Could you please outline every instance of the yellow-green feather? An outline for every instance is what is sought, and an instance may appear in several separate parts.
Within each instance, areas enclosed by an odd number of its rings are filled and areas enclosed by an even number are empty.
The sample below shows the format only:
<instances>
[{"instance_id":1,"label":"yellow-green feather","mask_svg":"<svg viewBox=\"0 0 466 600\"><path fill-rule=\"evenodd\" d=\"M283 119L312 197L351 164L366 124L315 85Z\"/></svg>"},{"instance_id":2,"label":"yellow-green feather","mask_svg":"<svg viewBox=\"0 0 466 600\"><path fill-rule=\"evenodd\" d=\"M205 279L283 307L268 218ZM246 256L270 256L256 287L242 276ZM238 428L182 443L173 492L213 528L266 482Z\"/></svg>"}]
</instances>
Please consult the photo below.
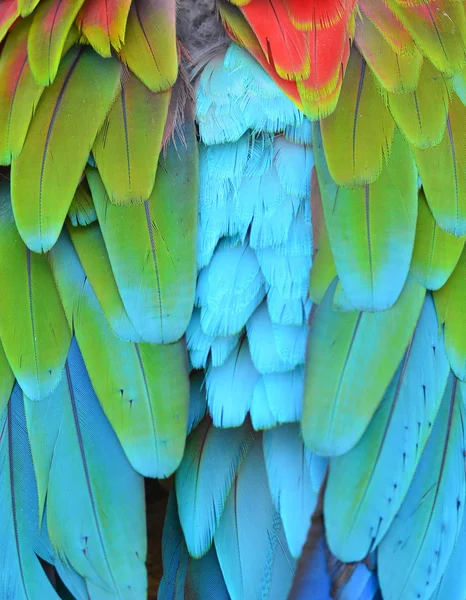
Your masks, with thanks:
<instances>
[{"instance_id":1,"label":"yellow-green feather","mask_svg":"<svg viewBox=\"0 0 466 600\"><path fill-rule=\"evenodd\" d=\"M75 47L64 58L55 82L42 95L33 118L21 153L12 163L12 199L15 218L21 235L30 249L40 252L50 249L57 239L79 183L95 138L116 95L119 83L120 65L116 59L103 59L89 48Z\"/></svg>"},{"instance_id":2,"label":"yellow-green feather","mask_svg":"<svg viewBox=\"0 0 466 600\"><path fill-rule=\"evenodd\" d=\"M139 203L148 199L153 189L164 129L170 101L170 92L153 93L132 74L128 73L122 78L121 91L110 112L93 146L93 154L108 195L113 203L126 205Z\"/></svg>"}]
</instances>

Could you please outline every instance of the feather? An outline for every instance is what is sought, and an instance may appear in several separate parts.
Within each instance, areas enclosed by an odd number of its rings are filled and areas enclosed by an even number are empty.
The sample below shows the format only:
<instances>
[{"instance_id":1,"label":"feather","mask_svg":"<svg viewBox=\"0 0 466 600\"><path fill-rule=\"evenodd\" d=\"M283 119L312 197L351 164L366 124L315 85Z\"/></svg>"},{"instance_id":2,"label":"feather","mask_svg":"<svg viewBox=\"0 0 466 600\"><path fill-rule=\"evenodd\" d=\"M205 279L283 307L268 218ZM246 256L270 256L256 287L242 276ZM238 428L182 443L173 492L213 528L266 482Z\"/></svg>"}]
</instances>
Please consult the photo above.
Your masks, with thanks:
<instances>
[{"instance_id":1,"label":"feather","mask_svg":"<svg viewBox=\"0 0 466 600\"><path fill-rule=\"evenodd\" d=\"M380 406L360 441L349 453L331 460L324 505L327 537L331 551L343 561L359 561L375 549L390 527L410 485L441 403L450 370L432 299L427 297L417 326L404 357L390 385Z\"/></svg>"},{"instance_id":2,"label":"feather","mask_svg":"<svg viewBox=\"0 0 466 600\"><path fill-rule=\"evenodd\" d=\"M460 70L466 61L466 20L462 5L448 0L427 0L414 9L410 6L397 0L386 0L385 3L407 30L416 44L437 69L450 75Z\"/></svg>"},{"instance_id":3,"label":"feather","mask_svg":"<svg viewBox=\"0 0 466 600\"><path fill-rule=\"evenodd\" d=\"M40 0L17 0L18 8L20 13L22 17L24 17L31 14L38 4Z\"/></svg>"},{"instance_id":4,"label":"feather","mask_svg":"<svg viewBox=\"0 0 466 600\"><path fill-rule=\"evenodd\" d=\"M108 0L86 0L78 14L76 20L77 25L93 48L104 57L110 57L112 48L119 51L125 38L126 26L131 0L114 0L109 2Z\"/></svg>"},{"instance_id":5,"label":"feather","mask_svg":"<svg viewBox=\"0 0 466 600\"><path fill-rule=\"evenodd\" d=\"M333 113L321 122L321 135L329 170L336 184L343 186L355 186L374 182L380 176L384 163L389 158L394 132L394 122L378 91L374 76L357 50L353 49L351 54L337 107Z\"/></svg>"},{"instance_id":6,"label":"feather","mask_svg":"<svg viewBox=\"0 0 466 600\"><path fill-rule=\"evenodd\" d=\"M12 158L17 157L22 148L32 116L42 93L43 89L34 79L30 69L27 53L27 38L29 30L30 20L20 20L10 33L0 55L0 164L5 165L10 164Z\"/></svg>"},{"instance_id":7,"label":"feather","mask_svg":"<svg viewBox=\"0 0 466 600\"><path fill-rule=\"evenodd\" d=\"M414 92L417 86L423 59L421 53L414 47L412 53L406 53L397 52L370 19L357 18L356 23L355 42L360 52L371 69L381 86L389 92L397 93Z\"/></svg>"},{"instance_id":8,"label":"feather","mask_svg":"<svg viewBox=\"0 0 466 600\"><path fill-rule=\"evenodd\" d=\"M205 334L202 329L200 321L200 310L196 308L193 312L191 319L186 332L188 349L190 353L190 358L192 363L195 368L205 368L210 357L212 367L219 367L224 364L237 344L239 339L239 333L229 336L222 337L222 336L213 337Z\"/></svg>"},{"instance_id":9,"label":"feather","mask_svg":"<svg viewBox=\"0 0 466 600\"><path fill-rule=\"evenodd\" d=\"M252 422L255 429L267 429L281 423L291 423L301 420L304 374L304 368L300 366L293 370L280 373L272 373L260 376L254 387L250 410Z\"/></svg>"},{"instance_id":10,"label":"feather","mask_svg":"<svg viewBox=\"0 0 466 600\"><path fill-rule=\"evenodd\" d=\"M196 267L196 239L198 180L197 176L198 162L196 142L192 124L186 128L187 146L177 149L174 144L170 144L165 158L161 161L154 188L148 200L136 206L122 207L111 205L97 171L87 171L88 178L101 228L116 281L127 313L143 341L154 343L170 343L179 339L184 333L191 317L195 289Z\"/></svg>"},{"instance_id":11,"label":"feather","mask_svg":"<svg viewBox=\"0 0 466 600\"><path fill-rule=\"evenodd\" d=\"M73 227L90 225L97 220L97 216L90 191L86 183L81 182L76 191L68 212L68 216Z\"/></svg>"},{"instance_id":12,"label":"feather","mask_svg":"<svg viewBox=\"0 0 466 600\"><path fill-rule=\"evenodd\" d=\"M419 193L419 203L417 227L411 267L411 272L426 289L438 290L446 283L454 270L462 253L465 242L465 237L457 237L445 232L439 227L434 219L426 202L422 188Z\"/></svg>"},{"instance_id":13,"label":"feather","mask_svg":"<svg viewBox=\"0 0 466 600\"><path fill-rule=\"evenodd\" d=\"M246 423L241 427L226 429L215 428L210 420L205 418L188 439L183 459L176 473L176 490L179 515L189 553L195 558L199 558L207 552L211 545L216 530L222 516L225 501L240 465L247 453L254 438L250 425Z\"/></svg>"},{"instance_id":14,"label":"feather","mask_svg":"<svg viewBox=\"0 0 466 600\"><path fill-rule=\"evenodd\" d=\"M163 574L158 591L157 600L185 600L185 582L189 558L178 515L178 510L176 494L173 488L168 498L162 537L162 554Z\"/></svg>"},{"instance_id":15,"label":"feather","mask_svg":"<svg viewBox=\"0 0 466 600\"><path fill-rule=\"evenodd\" d=\"M229 596L220 566L215 548L212 546L208 553L198 560L191 559L189 563L186 584L186 593L190 600L231 600Z\"/></svg>"},{"instance_id":16,"label":"feather","mask_svg":"<svg viewBox=\"0 0 466 600\"><path fill-rule=\"evenodd\" d=\"M204 276L206 283L206 288L201 297L201 325L204 332L212 336L223 336L232 335L240 331L265 295L264 280L257 258L253 250L247 245L234 245L225 239L217 248L209 265L200 277Z\"/></svg>"},{"instance_id":17,"label":"feather","mask_svg":"<svg viewBox=\"0 0 466 600\"><path fill-rule=\"evenodd\" d=\"M466 572L462 567L466 550L466 520L463 515L461 527L459 531L455 545L436 591L432 595L432 600L450 600L463 597L466 589Z\"/></svg>"},{"instance_id":18,"label":"feather","mask_svg":"<svg viewBox=\"0 0 466 600\"><path fill-rule=\"evenodd\" d=\"M364 25L365 26L367 20L374 24L380 33L398 55L414 55L419 51L409 32L405 28L401 22L389 8L388 3L382 2L372 2L372 0L358 0L358 8L361 12Z\"/></svg>"},{"instance_id":19,"label":"feather","mask_svg":"<svg viewBox=\"0 0 466 600\"><path fill-rule=\"evenodd\" d=\"M239 343L222 366L218 367L211 367L207 370L206 377L207 400L211 416L215 427L237 427L243 423L251 404L254 387L260 375L252 362L247 337L243 336Z\"/></svg>"},{"instance_id":20,"label":"feather","mask_svg":"<svg viewBox=\"0 0 466 600\"><path fill-rule=\"evenodd\" d=\"M187 421L189 390L185 342L162 346L124 342L115 336L107 323L88 279L83 280L81 267L77 263L69 237L63 234L50 253L51 265L69 322L73 323L75 334L97 396L133 467L145 476L167 477L176 469L183 454Z\"/></svg>"},{"instance_id":21,"label":"feather","mask_svg":"<svg viewBox=\"0 0 466 600\"><path fill-rule=\"evenodd\" d=\"M269 63L273 66L279 76L285 79L300 80L308 78L311 72L310 53L310 43L306 33L295 28L291 22L284 3L276 0L254 0L242 6L242 11L253 30Z\"/></svg>"},{"instance_id":22,"label":"feather","mask_svg":"<svg viewBox=\"0 0 466 600\"><path fill-rule=\"evenodd\" d=\"M204 381L204 373L201 369L196 371L191 371L190 376L190 395L187 432L188 435L195 429L207 413L207 404Z\"/></svg>"},{"instance_id":23,"label":"feather","mask_svg":"<svg viewBox=\"0 0 466 600\"><path fill-rule=\"evenodd\" d=\"M18 0L5 0L0 7L0 42L2 42L4 38L15 21L17 19L19 11L18 6Z\"/></svg>"},{"instance_id":24,"label":"feather","mask_svg":"<svg viewBox=\"0 0 466 600\"><path fill-rule=\"evenodd\" d=\"M34 550L38 539L39 526L37 504L37 493L31 455L25 423L23 400L20 387L17 383L13 390L10 401L0 420L0 499L2 507L0 518L0 554L2 558L2 571L0 577L0 597L18 600L28 600L32 598L44 598L55 600L59 598L49 581Z\"/></svg>"},{"instance_id":25,"label":"feather","mask_svg":"<svg viewBox=\"0 0 466 600\"><path fill-rule=\"evenodd\" d=\"M30 249L39 252L48 250L57 239L86 164L92 144L117 91L120 68L117 59L103 59L90 50L75 48L63 60L57 77L53 84L43 93L28 132L21 154L13 160L11 174L12 201L16 222L21 235Z\"/></svg>"},{"instance_id":26,"label":"feather","mask_svg":"<svg viewBox=\"0 0 466 600\"><path fill-rule=\"evenodd\" d=\"M312 524L307 533L307 539L302 554L298 563L297 570L289 597L289 600L307 600L311 597L317 597L321 600L333 600L335 595L331 594L332 582L327 563L327 549L325 541L325 536L323 520L321 517L312 520Z\"/></svg>"},{"instance_id":27,"label":"feather","mask_svg":"<svg viewBox=\"0 0 466 600\"><path fill-rule=\"evenodd\" d=\"M426 198L435 220L442 229L456 236L466 235L466 203L465 199L466 177L466 133L463 125L466 114L466 108L454 94L450 104L446 130L440 143L433 147L423 150L412 148L419 172Z\"/></svg>"},{"instance_id":28,"label":"feather","mask_svg":"<svg viewBox=\"0 0 466 600\"><path fill-rule=\"evenodd\" d=\"M219 561L228 590L232 600L241 600L245 598L269 599L286 598L291 585L294 572L294 561L290 555L287 546L280 517L273 505L270 494L260 439L257 439L243 462L230 490L219 525L214 538ZM253 494L254 501L250 502Z\"/></svg>"},{"instance_id":29,"label":"feather","mask_svg":"<svg viewBox=\"0 0 466 600\"><path fill-rule=\"evenodd\" d=\"M6 356L13 372L25 393L35 400L48 396L58 384L65 361L71 339L71 334L46 257L33 253L26 248L16 229L11 211L8 184L2 183L0 190L0 252L9 259L0 261L0 278L4 283L0 287L0 336Z\"/></svg>"},{"instance_id":30,"label":"feather","mask_svg":"<svg viewBox=\"0 0 466 600\"><path fill-rule=\"evenodd\" d=\"M8 361L3 347L0 342L0 417L3 415L6 408L15 382L15 378Z\"/></svg>"},{"instance_id":31,"label":"feather","mask_svg":"<svg viewBox=\"0 0 466 600\"><path fill-rule=\"evenodd\" d=\"M452 274L444 286L433 294L440 325L444 326L446 352L452 369L456 376L462 380L466 380L466 324L462 316L466 300L466 290L464 284L466 276L466 252L464 249Z\"/></svg>"},{"instance_id":32,"label":"feather","mask_svg":"<svg viewBox=\"0 0 466 600\"><path fill-rule=\"evenodd\" d=\"M153 189L162 140L170 99L170 91L157 94L152 92L132 74L128 73L122 77L120 94L116 100L93 146L93 155L109 197L113 203L124 205L143 202L149 198Z\"/></svg>"},{"instance_id":33,"label":"feather","mask_svg":"<svg viewBox=\"0 0 466 600\"><path fill-rule=\"evenodd\" d=\"M263 433L264 456L271 494L275 507L281 516L286 537L291 554L295 557L299 557L306 539L307 528L317 503L317 491L313 489L310 475L308 462L305 456L306 452L300 436L299 425L294 423L273 428Z\"/></svg>"},{"instance_id":34,"label":"feather","mask_svg":"<svg viewBox=\"0 0 466 600\"><path fill-rule=\"evenodd\" d=\"M328 287L335 278L337 274L329 239L327 228L325 224L322 200L316 169L314 168L312 172L311 185L311 203L313 238L313 251L312 264L309 279L309 296L314 303L320 304Z\"/></svg>"},{"instance_id":35,"label":"feather","mask_svg":"<svg viewBox=\"0 0 466 600\"><path fill-rule=\"evenodd\" d=\"M361 310L385 310L394 304L402 290L408 274L414 243L417 213L417 176L416 167L408 146L398 132L394 140L390 160L380 176L373 184L351 189L336 186L330 176L321 151L315 148L319 181L326 224L335 262L343 288L351 304ZM319 144L318 129L316 128L316 145Z\"/></svg>"},{"instance_id":36,"label":"feather","mask_svg":"<svg viewBox=\"0 0 466 600\"><path fill-rule=\"evenodd\" d=\"M125 42L120 51L120 58L129 68L151 91L156 92L169 89L175 82L178 72L178 57L175 32L175 0L132 0L126 27Z\"/></svg>"},{"instance_id":37,"label":"feather","mask_svg":"<svg viewBox=\"0 0 466 600\"><path fill-rule=\"evenodd\" d=\"M131 467L95 396L83 363L77 344L73 341L62 381L53 396L46 400L42 411L38 404L30 403L28 409L28 431L50 429L49 435L55 435L53 446L44 448L36 437L32 450L34 464L45 461L49 467L47 490L47 526L52 546L60 558L85 578L91 597L99 597L99 589L123 599L143 596L147 586L145 569L146 541L144 510L143 480Z\"/></svg>"},{"instance_id":38,"label":"feather","mask_svg":"<svg viewBox=\"0 0 466 600\"><path fill-rule=\"evenodd\" d=\"M341 455L350 450L360 439L379 404L407 347L417 322L425 295L425 289L409 277L399 299L392 308L380 313L357 312L339 312L332 310L332 300L335 284L329 288L312 321L308 344L302 426L303 437L307 447L314 452L329 456Z\"/></svg>"},{"instance_id":39,"label":"feather","mask_svg":"<svg viewBox=\"0 0 466 600\"><path fill-rule=\"evenodd\" d=\"M257 370L263 374L281 372L294 369L299 364L304 363L307 333L306 328L273 324L268 313L267 306L264 301L253 314L246 325L252 360Z\"/></svg>"},{"instance_id":40,"label":"feather","mask_svg":"<svg viewBox=\"0 0 466 600\"><path fill-rule=\"evenodd\" d=\"M457 539L463 517L465 499L464 440L464 399L463 384L451 377L436 421L411 485L397 516L380 545L378 555L378 571L383 597L389 600L416 596L427 600L440 582ZM398 576L393 578L394 570Z\"/></svg>"},{"instance_id":41,"label":"feather","mask_svg":"<svg viewBox=\"0 0 466 600\"><path fill-rule=\"evenodd\" d=\"M46 86L53 82L58 72L60 61L67 37L84 0L42 0L38 8L34 11L33 18L28 38L28 55L30 67L36 81L41 85Z\"/></svg>"},{"instance_id":42,"label":"feather","mask_svg":"<svg viewBox=\"0 0 466 600\"><path fill-rule=\"evenodd\" d=\"M83 269L81 273L78 265L76 265L76 277L82 279L82 285L87 277L94 291L108 323L118 337L127 341L140 342L140 339L124 308L113 274L100 229L97 223L87 227L78 228L68 227L68 231L75 250Z\"/></svg>"},{"instance_id":43,"label":"feather","mask_svg":"<svg viewBox=\"0 0 466 600\"><path fill-rule=\"evenodd\" d=\"M444 136L448 114L448 109L451 92L451 85L445 78L429 61L425 59L421 69L418 83L415 90L404 93L388 93L388 104L393 118L408 141L417 148L426 148L437 145Z\"/></svg>"}]
</instances>

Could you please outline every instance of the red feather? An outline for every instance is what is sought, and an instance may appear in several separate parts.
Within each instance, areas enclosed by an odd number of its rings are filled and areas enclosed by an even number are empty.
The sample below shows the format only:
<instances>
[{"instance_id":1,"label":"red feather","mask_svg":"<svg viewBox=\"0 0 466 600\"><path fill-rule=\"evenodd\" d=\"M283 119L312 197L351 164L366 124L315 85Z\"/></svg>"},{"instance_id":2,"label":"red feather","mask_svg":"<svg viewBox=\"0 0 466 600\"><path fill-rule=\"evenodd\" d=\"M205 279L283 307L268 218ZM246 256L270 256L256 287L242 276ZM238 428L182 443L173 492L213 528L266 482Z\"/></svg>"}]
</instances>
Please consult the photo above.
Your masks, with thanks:
<instances>
[{"instance_id":1,"label":"red feather","mask_svg":"<svg viewBox=\"0 0 466 600\"><path fill-rule=\"evenodd\" d=\"M77 25L97 52L106 57L111 56L111 45L118 51L124 39L128 15L131 4L131 0L86 0L77 17L76 21Z\"/></svg>"},{"instance_id":2,"label":"red feather","mask_svg":"<svg viewBox=\"0 0 466 600\"><path fill-rule=\"evenodd\" d=\"M353 10L356 0L283 0L286 6L291 19L295 26L300 29L323 29L334 25L344 18Z\"/></svg>"},{"instance_id":3,"label":"red feather","mask_svg":"<svg viewBox=\"0 0 466 600\"><path fill-rule=\"evenodd\" d=\"M256 35L264 53L270 63L274 63L276 69L280 76L295 80L309 77L309 59L308 36L307 32L297 30L292 23L283 3L279 0L254 0L241 8L243 13Z\"/></svg>"},{"instance_id":4,"label":"red feather","mask_svg":"<svg viewBox=\"0 0 466 600\"><path fill-rule=\"evenodd\" d=\"M0 0L0 42L1 42L16 19L19 13L17 5L17 0Z\"/></svg>"}]
</instances>

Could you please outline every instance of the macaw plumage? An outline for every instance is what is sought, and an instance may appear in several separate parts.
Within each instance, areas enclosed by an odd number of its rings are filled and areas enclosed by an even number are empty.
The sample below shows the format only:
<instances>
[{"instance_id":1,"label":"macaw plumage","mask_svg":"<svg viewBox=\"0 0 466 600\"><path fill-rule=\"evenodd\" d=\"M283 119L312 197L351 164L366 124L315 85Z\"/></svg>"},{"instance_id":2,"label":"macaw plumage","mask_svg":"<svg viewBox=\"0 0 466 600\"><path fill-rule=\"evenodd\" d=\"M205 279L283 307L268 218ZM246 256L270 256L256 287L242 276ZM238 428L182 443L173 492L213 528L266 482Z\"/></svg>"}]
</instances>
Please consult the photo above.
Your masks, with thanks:
<instances>
[{"instance_id":1,"label":"macaw plumage","mask_svg":"<svg viewBox=\"0 0 466 600\"><path fill-rule=\"evenodd\" d=\"M464 0L217 0L219 23L231 39L213 43L191 58L178 38L176 0L0 0L0 507L0 600L141 600L155 596L148 588L145 478L171 479L162 543L163 576L157 591L159 600L330 600L464 600L466 577L462 562L466 546L465 384L466 168L466 19Z\"/></svg>"}]
</instances>

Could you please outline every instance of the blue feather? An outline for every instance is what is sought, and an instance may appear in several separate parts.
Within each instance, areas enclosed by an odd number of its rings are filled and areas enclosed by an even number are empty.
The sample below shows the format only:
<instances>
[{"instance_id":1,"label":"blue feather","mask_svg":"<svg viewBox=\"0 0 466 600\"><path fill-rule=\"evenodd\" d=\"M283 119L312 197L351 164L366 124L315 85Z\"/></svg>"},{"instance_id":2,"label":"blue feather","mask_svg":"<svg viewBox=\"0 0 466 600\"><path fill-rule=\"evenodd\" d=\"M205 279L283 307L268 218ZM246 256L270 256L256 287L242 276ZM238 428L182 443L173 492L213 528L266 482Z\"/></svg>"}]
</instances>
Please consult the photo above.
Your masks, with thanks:
<instances>
[{"instance_id":1,"label":"blue feather","mask_svg":"<svg viewBox=\"0 0 466 600\"><path fill-rule=\"evenodd\" d=\"M162 553L163 575L158 591L158 600L185 600L185 583L187 572L189 557L187 550L178 516L178 510L175 491L172 488L169 498L166 511L162 537Z\"/></svg>"},{"instance_id":2,"label":"blue feather","mask_svg":"<svg viewBox=\"0 0 466 600\"><path fill-rule=\"evenodd\" d=\"M219 560L227 587L232 600L258 599L263 600L272 600L286 598L291 585L295 567L295 562L289 554L280 517L273 505L269 489L263 454L262 445L258 439L243 462L229 494L214 540Z\"/></svg>"},{"instance_id":3,"label":"blue feather","mask_svg":"<svg viewBox=\"0 0 466 600\"><path fill-rule=\"evenodd\" d=\"M353 571L349 580L345 585L340 588L335 596L335 600L375 600L378 598L382 600L380 594L378 581L376 575L372 572L363 564L359 563Z\"/></svg>"},{"instance_id":4,"label":"blue feather","mask_svg":"<svg viewBox=\"0 0 466 600\"><path fill-rule=\"evenodd\" d=\"M33 454L36 473L42 478L49 468L47 487L47 523L51 544L59 559L66 565L72 566L86 581L90 596L97 599L111 596L123 599L143 596L146 592L145 556L146 552L143 479L131 467L112 428L106 419L92 388L75 339L71 346L64 375L55 393L41 403L27 402L27 422L29 432L45 427L50 428L47 437L48 449L38 448ZM55 436L53 448L49 443L51 436ZM48 416L44 424L43 412Z\"/></svg>"},{"instance_id":5,"label":"blue feather","mask_svg":"<svg viewBox=\"0 0 466 600\"><path fill-rule=\"evenodd\" d=\"M212 416L213 422L216 427L234 427L242 424L250 408L254 387L260 376L251 359L249 347L246 337L243 338L222 366L208 368L206 375L206 382L209 411Z\"/></svg>"},{"instance_id":6,"label":"blue feather","mask_svg":"<svg viewBox=\"0 0 466 600\"><path fill-rule=\"evenodd\" d=\"M279 426L263 433L264 456L271 494L274 504L282 519L286 537L291 554L298 559L306 539L308 528L317 503L318 491L313 488L304 446L300 435L299 424L292 424Z\"/></svg>"},{"instance_id":7,"label":"blue feather","mask_svg":"<svg viewBox=\"0 0 466 600\"><path fill-rule=\"evenodd\" d=\"M390 526L410 485L439 408L449 373L449 366L432 299L429 295L425 301L417 327L404 359L381 404L360 442L348 453L331 461L325 500L325 512L327 519L327 535L331 551L343 560L360 560L380 542ZM343 486L346 494L340 494Z\"/></svg>"},{"instance_id":8,"label":"blue feather","mask_svg":"<svg viewBox=\"0 0 466 600\"><path fill-rule=\"evenodd\" d=\"M225 336L235 334L241 330L252 313L262 300L265 294L264 281L260 267L254 252L248 246L240 245L233 245L224 239L217 248L210 264L199 276L207 279L203 287L199 281L197 293L201 307L201 326L205 333L212 336L220 335Z\"/></svg>"},{"instance_id":9,"label":"blue feather","mask_svg":"<svg viewBox=\"0 0 466 600\"><path fill-rule=\"evenodd\" d=\"M192 371L190 375L190 397L188 418L187 431L188 435L201 421L207 413L207 404L204 375L204 371L200 370L196 371Z\"/></svg>"},{"instance_id":10,"label":"blue feather","mask_svg":"<svg viewBox=\"0 0 466 600\"><path fill-rule=\"evenodd\" d=\"M463 517L466 490L464 461L465 435L463 424L465 420L464 393L464 384L451 376L436 420L408 492L395 519L379 546L378 559L378 569L381 589L385 600L403 600L411 597L427 600L440 582L458 537Z\"/></svg>"},{"instance_id":11,"label":"blue feather","mask_svg":"<svg viewBox=\"0 0 466 600\"><path fill-rule=\"evenodd\" d=\"M283 423L299 421L302 413L302 401L304 382L304 368L300 366L293 370L282 373L272 373L264 375L259 379L254 388L251 409L251 418L255 429L264 429Z\"/></svg>"},{"instance_id":12,"label":"blue feather","mask_svg":"<svg viewBox=\"0 0 466 600\"><path fill-rule=\"evenodd\" d=\"M53 589L40 564L35 552L36 545L40 544L37 496L37 492L26 428L21 388L15 383L9 403L0 420L0 553L1 560L0 579L0 599L28 600L35 598L43 598L49 600L58 600L58 596Z\"/></svg>"},{"instance_id":13,"label":"blue feather","mask_svg":"<svg viewBox=\"0 0 466 600\"><path fill-rule=\"evenodd\" d=\"M252 430L249 425L228 429L217 429L209 419L205 419L188 438L185 453L175 477L179 516L188 550L191 556L199 558L207 552L211 545L213 537L222 515L226 499L237 471L253 440Z\"/></svg>"},{"instance_id":14,"label":"blue feather","mask_svg":"<svg viewBox=\"0 0 466 600\"><path fill-rule=\"evenodd\" d=\"M238 342L239 337L239 333L230 336L222 337L223 336L215 337L206 335L202 329L200 319L200 310L196 308L193 312L186 334L187 341L187 345L193 367L198 369L206 367L210 355L212 366L217 367L223 365Z\"/></svg>"}]
</instances>

